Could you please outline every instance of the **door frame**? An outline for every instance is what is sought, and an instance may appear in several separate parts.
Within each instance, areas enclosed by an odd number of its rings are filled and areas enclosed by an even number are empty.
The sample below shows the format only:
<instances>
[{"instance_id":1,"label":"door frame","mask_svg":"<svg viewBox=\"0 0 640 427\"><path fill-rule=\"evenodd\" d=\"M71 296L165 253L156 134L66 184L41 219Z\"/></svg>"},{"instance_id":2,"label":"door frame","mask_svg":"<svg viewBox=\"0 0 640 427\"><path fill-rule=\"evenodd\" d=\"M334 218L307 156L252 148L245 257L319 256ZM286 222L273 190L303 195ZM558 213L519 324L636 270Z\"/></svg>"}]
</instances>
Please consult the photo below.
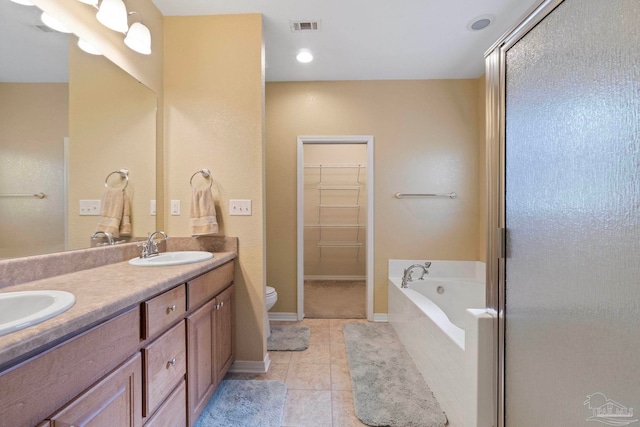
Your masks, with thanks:
<instances>
[{"instance_id":1,"label":"door frame","mask_svg":"<svg viewBox=\"0 0 640 427\"><path fill-rule=\"evenodd\" d=\"M347 136L297 136L297 143L297 321L304 320L304 190L304 144L366 144L367 154L367 207L366 250L366 295L367 319L373 322L374 278L374 187L374 137L370 135L351 135Z\"/></svg>"},{"instance_id":2,"label":"door frame","mask_svg":"<svg viewBox=\"0 0 640 427\"><path fill-rule=\"evenodd\" d=\"M488 311L494 318L495 325L494 332L494 400L495 426L505 427L505 331L506 321L505 278L507 249L506 208L505 204L506 188L505 178L506 164L505 160L506 144L505 122L506 114L506 52L565 0L540 0L485 53L486 75L486 133L487 155L487 188L488 210L487 224L486 303Z\"/></svg>"}]
</instances>

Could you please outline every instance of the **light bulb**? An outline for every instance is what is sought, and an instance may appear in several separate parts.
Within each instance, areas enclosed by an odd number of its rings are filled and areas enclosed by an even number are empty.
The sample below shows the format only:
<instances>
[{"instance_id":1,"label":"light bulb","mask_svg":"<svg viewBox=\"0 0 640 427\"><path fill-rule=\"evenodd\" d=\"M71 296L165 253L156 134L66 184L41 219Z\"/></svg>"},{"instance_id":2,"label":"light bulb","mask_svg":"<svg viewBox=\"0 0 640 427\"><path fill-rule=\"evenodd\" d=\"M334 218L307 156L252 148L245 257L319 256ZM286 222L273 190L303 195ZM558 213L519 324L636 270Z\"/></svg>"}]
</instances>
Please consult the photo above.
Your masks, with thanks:
<instances>
[{"instance_id":1,"label":"light bulb","mask_svg":"<svg viewBox=\"0 0 640 427\"><path fill-rule=\"evenodd\" d=\"M146 26L139 22L134 22L131 26L124 40L124 42L128 47L137 52L143 54L147 55L151 54L151 37L149 29Z\"/></svg>"},{"instance_id":2,"label":"light bulb","mask_svg":"<svg viewBox=\"0 0 640 427\"><path fill-rule=\"evenodd\" d=\"M41 20L44 24L50 28L59 32L66 33L71 33L71 31L69 30L55 18L45 12L44 11L41 15Z\"/></svg>"},{"instance_id":3,"label":"light bulb","mask_svg":"<svg viewBox=\"0 0 640 427\"><path fill-rule=\"evenodd\" d=\"M77 44L80 49L87 53L94 55L102 55L102 54L99 50L95 48L90 44L82 39L78 39L78 40Z\"/></svg>"},{"instance_id":4,"label":"light bulb","mask_svg":"<svg viewBox=\"0 0 640 427\"><path fill-rule=\"evenodd\" d=\"M313 60L313 56L309 50L303 49L301 50L300 50L296 57L297 60L302 63L308 63L312 61Z\"/></svg>"},{"instance_id":5,"label":"light bulb","mask_svg":"<svg viewBox=\"0 0 640 427\"><path fill-rule=\"evenodd\" d=\"M98 21L109 29L123 33L127 32L128 28L127 16L126 6L122 0L103 0L96 15Z\"/></svg>"},{"instance_id":6,"label":"light bulb","mask_svg":"<svg viewBox=\"0 0 640 427\"><path fill-rule=\"evenodd\" d=\"M26 6L36 6L29 0L10 0L13 1L15 3Z\"/></svg>"}]
</instances>

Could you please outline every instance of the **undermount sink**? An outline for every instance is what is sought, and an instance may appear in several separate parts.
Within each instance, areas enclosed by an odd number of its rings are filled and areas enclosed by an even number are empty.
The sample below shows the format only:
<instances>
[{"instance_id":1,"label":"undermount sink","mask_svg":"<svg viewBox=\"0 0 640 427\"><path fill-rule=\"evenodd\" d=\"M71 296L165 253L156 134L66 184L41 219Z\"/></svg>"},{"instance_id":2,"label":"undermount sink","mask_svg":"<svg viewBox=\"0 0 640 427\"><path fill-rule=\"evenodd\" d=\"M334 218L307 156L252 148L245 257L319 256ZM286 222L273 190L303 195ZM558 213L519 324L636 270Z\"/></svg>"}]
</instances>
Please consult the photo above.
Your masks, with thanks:
<instances>
[{"instance_id":1,"label":"undermount sink","mask_svg":"<svg viewBox=\"0 0 640 427\"><path fill-rule=\"evenodd\" d=\"M149 258L134 258L129 260L129 264L136 266L146 266L153 267L178 265L199 262L214 258L212 252L200 251L177 251L175 252L165 252L158 255L147 257Z\"/></svg>"},{"instance_id":2,"label":"undermount sink","mask_svg":"<svg viewBox=\"0 0 640 427\"><path fill-rule=\"evenodd\" d=\"M39 323L52 318L64 312L73 306L75 302L75 296L71 293L63 291L47 290L41 291L34 291L12 292L0 293L0 336L2 336Z\"/></svg>"}]
</instances>

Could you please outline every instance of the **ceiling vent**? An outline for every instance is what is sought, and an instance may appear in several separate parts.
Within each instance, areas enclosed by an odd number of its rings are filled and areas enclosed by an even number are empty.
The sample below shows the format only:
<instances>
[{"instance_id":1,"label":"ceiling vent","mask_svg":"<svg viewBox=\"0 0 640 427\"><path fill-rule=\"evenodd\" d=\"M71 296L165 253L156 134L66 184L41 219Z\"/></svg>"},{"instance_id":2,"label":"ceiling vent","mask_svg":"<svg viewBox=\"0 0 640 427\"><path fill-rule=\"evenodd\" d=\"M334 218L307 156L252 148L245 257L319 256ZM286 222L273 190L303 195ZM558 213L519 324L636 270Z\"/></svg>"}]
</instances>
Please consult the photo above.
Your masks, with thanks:
<instances>
[{"instance_id":1,"label":"ceiling vent","mask_svg":"<svg viewBox=\"0 0 640 427\"><path fill-rule=\"evenodd\" d=\"M321 31L321 20L305 20L303 21L290 21L290 28L292 32L314 32Z\"/></svg>"}]
</instances>

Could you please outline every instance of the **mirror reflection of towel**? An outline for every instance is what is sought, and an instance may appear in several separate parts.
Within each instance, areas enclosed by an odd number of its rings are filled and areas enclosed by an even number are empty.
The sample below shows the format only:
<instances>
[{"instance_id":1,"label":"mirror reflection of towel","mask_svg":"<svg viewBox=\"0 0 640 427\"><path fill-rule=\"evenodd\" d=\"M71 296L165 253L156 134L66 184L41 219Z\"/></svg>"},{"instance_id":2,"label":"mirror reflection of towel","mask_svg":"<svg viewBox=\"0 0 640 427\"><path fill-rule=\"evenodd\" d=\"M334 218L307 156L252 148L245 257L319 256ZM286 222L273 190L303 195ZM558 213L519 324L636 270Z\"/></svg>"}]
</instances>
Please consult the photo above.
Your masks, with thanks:
<instances>
[{"instance_id":1,"label":"mirror reflection of towel","mask_svg":"<svg viewBox=\"0 0 640 427\"><path fill-rule=\"evenodd\" d=\"M102 231L111 233L114 238L131 235L132 226L130 220L130 209L128 197L122 188L114 188L110 187L105 189L102 199L100 217L95 231Z\"/></svg>"},{"instance_id":2,"label":"mirror reflection of towel","mask_svg":"<svg viewBox=\"0 0 640 427\"><path fill-rule=\"evenodd\" d=\"M209 235L218 233L218 225L216 217L214 201L213 196L209 187L205 188L192 188L192 195L190 217L190 223L191 235L195 237Z\"/></svg>"}]
</instances>

